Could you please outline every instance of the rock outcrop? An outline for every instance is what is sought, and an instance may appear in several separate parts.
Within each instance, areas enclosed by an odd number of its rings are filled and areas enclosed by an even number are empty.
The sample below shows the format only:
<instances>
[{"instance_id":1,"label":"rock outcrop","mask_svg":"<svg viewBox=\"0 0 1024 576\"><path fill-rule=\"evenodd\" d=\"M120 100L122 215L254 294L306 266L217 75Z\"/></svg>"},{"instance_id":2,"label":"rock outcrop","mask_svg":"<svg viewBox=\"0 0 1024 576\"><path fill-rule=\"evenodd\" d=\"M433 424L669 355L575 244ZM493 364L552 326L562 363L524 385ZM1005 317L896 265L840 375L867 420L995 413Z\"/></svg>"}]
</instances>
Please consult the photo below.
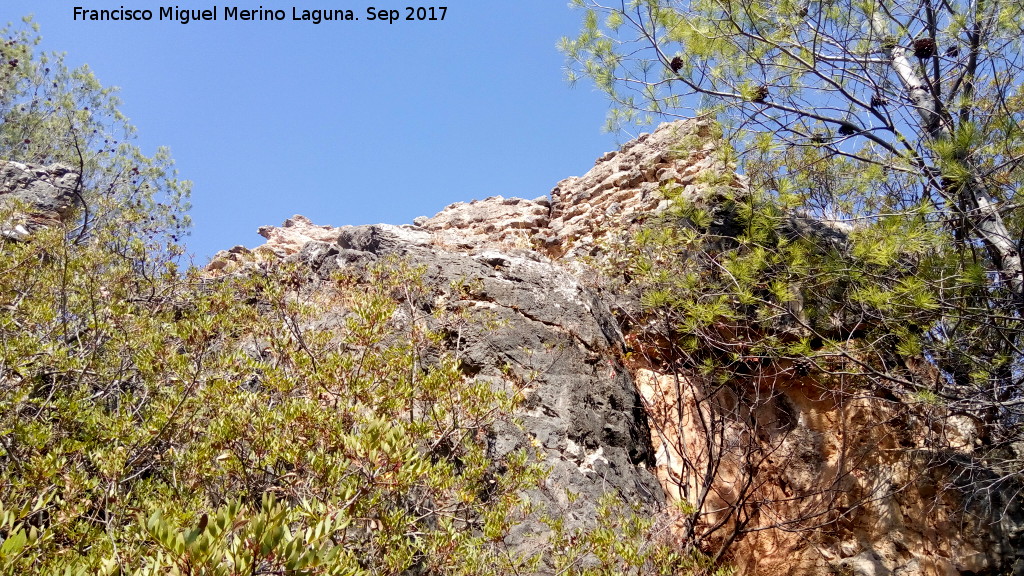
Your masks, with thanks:
<instances>
[{"instance_id":1,"label":"rock outcrop","mask_svg":"<svg viewBox=\"0 0 1024 576\"><path fill-rule=\"evenodd\" d=\"M487 250L474 254L439 249L428 232L404 227L380 225L342 228L335 242L310 241L295 257L324 279L339 270L352 274L363 274L372 263L395 256L424 271L423 279L434 295L419 312L425 319L439 303L464 318L457 329L447 328L448 344L467 376L500 389L518 389L526 398L521 414L522 429L506 426L496 432L492 456L499 459L513 451L532 445L546 453L546 464L550 470L544 489L530 495L533 503L562 517L568 530L593 524L596 504L607 491L652 513L663 504L663 492L653 473L654 455L650 448L649 433L640 398L628 372L616 358L615 351L623 346L623 337L607 306L597 295L548 260ZM521 545L543 529L535 524L520 525L512 545Z\"/></svg>"},{"instance_id":2,"label":"rock outcrop","mask_svg":"<svg viewBox=\"0 0 1024 576\"><path fill-rule=\"evenodd\" d=\"M712 393L693 376L642 367L635 374L647 406L658 458L657 473L670 501L692 502L702 487L710 440L722 443L715 484L704 507L722 512L705 516L703 522L725 521L725 535L735 521L724 514L746 499L745 531L735 545L731 563L744 574L815 575L837 572L863 576L952 576L958 574L1021 573L1024 565L1024 514L1017 482L1001 478L968 456L974 445L973 427L938 408L924 415L885 398L827 389L811 379L769 370L751 376L746 386L727 388ZM722 422L708 434L699 414L707 414L711 403L718 407L744 407L736 417ZM752 460L758 464L756 474L745 468Z\"/></svg>"},{"instance_id":3,"label":"rock outcrop","mask_svg":"<svg viewBox=\"0 0 1024 576\"><path fill-rule=\"evenodd\" d=\"M68 217L75 205L79 175L68 167L58 164L47 166L30 165L12 161L0 161L0 215L6 219L0 223L0 238L23 240L38 228L60 224ZM12 212L5 216L3 212Z\"/></svg>"},{"instance_id":4,"label":"rock outcrop","mask_svg":"<svg viewBox=\"0 0 1024 576\"><path fill-rule=\"evenodd\" d=\"M458 249L479 250L483 248L528 248L554 259L565 261L591 254L603 238L627 232L654 213L664 210L670 204L663 193L664 187L671 186L687 196L696 196L709 186L700 180L701 175L728 173L730 169L715 158L716 140L711 137L711 125L706 122L687 121L664 125L652 134L645 134L628 143L620 150L607 153L583 177L572 177L559 182L547 197L529 200L494 197L479 201L452 204L433 217L418 219L414 223L432 233L439 245Z\"/></svg>"},{"instance_id":5,"label":"rock outcrop","mask_svg":"<svg viewBox=\"0 0 1024 576\"><path fill-rule=\"evenodd\" d=\"M666 187L676 188L684 196L698 196L713 185L713 181L701 178L710 174L728 173L735 167L723 165L714 155L717 145L709 122L682 121L663 125L652 134L645 134L628 143L620 150L607 153L583 177L570 177L558 183L549 195L530 200L497 196L449 205L434 216L417 218L409 228L429 231L431 243L439 248L456 251L475 252L486 250L524 250L562 262L592 253L602 239L629 231L655 213L664 210L669 204L662 191ZM306 241L331 239L342 229L314 224L305 216L297 215L286 220L281 227L262 226L258 233L269 240L256 251L284 256L298 252ZM222 267L222 260L232 260L225 251L214 256L213 267ZM730 174L730 179L740 183L742 178Z\"/></svg>"},{"instance_id":6,"label":"rock outcrop","mask_svg":"<svg viewBox=\"0 0 1024 576\"><path fill-rule=\"evenodd\" d=\"M411 226L320 227L297 215L280 228L260 228L268 243L251 251L241 247L217 254L208 269L212 275L242 271L267 259L285 258L305 263L316 276L325 277L337 269L357 274L371 262L396 255L424 268L428 285L447 305L465 311L471 320L448 343L462 361L465 375L501 386L514 380L528 392L522 429L499 430L494 452L499 455L531 441L539 444L552 471L547 491L533 495L537 503L576 526L593 526L596 500L611 491L651 514L670 508L685 509L704 490L705 528L721 520L720 531L734 538L730 560L744 574L950 576L957 574L1024 574L1024 510L1013 474L998 477L971 457L975 439L971 423L944 415L929 422L886 398L837 393L792 369L776 369L710 392L687 374L670 371L667 363L625 361L632 326L620 325L609 306L631 296L601 292L598 275L583 261L624 240L651 215L669 207L666 190L689 197L714 196L714 186L743 186L745 181L717 159L711 124L697 120L667 124L600 158L586 175L561 181L547 197L530 200L496 197L448 206L432 218L418 218ZM716 425L721 461L706 477L709 434L700 416L708 404L753 407ZM844 242L844 230L798 218L793 227L818 227L833 244ZM943 450L925 449L919 438L938 433L946 439ZM744 525L724 513L744 497ZM743 447L765 454L751 473ZM519 528L523 543L540 528L528 523ZM567 499L566 489L584 498ZM689 527L679 524L680 538Z\"/></svg>"}]
</instances>

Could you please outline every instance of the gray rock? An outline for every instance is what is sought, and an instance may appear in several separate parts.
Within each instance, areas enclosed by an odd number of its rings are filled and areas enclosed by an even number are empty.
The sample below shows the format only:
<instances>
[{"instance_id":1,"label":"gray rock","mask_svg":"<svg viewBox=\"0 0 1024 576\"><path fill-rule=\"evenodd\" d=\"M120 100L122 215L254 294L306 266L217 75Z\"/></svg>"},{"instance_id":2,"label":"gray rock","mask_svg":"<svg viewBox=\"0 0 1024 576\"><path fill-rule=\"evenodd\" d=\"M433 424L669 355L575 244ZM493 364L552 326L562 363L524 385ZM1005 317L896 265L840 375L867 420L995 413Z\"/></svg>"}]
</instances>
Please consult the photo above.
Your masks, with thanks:
<instances>
[{"instance_id":1,"label":"gray rock","mask_svg":"<svg viewBox=\"0 0 1024 576\"><path fill-rule=\"evenodd\" d=\"M380 225L344 227L335 246L310 242L299 255L321 276L339 268L359 272L369 263L388 256L400 256L426 271L424 278L436 296L446 299L450 307L465 313L467 320L456 334L449 334L447 345L468 375L500 387L518 387L528 399L519 415L523 429L507 424L494 431L493 457L499 458L528 445L540 446L551 471L545 486L530 493L528 497L546 513L564 518L568 530L596 525L596 503L609 491L651 513L662 505L664 494L654 475L650 435L639 395L627 370L615 359L623 346L623 337L607 306L591 291L554 264L490 250L474 256L433 247L420 231ZM530 549L541 547L547 527L530 519L515 530L507 545Z\"/></svg>"},{"instance_id":2,"label":"gray rock","mask_svg":"<svg viewBox=\"0 0 1024 576\"><path fill-rule=\"evenodd\" d=\"M11 161L0 162L0 206L17 202L26 204L33 212L53 214L63 218L69 214L75 203L75 191L78 181L78 174L62 164L55 164L48 166L29 165Z\"/></svg>"},{"instance_id":3,"label":"gray rock","mask_svg":"<svg viewBox=\"0 0 1024 576\"><path fill-rule=\"evenodd\" d=\"M11 210L17 211L0 224L0 238L23 240L39 227L59 224L69 217L78 199L76 193L80 176L68 167L58 164L47 166L30 165L11 161L0 161L0 215Z\"/></svg>"}]
</instances>

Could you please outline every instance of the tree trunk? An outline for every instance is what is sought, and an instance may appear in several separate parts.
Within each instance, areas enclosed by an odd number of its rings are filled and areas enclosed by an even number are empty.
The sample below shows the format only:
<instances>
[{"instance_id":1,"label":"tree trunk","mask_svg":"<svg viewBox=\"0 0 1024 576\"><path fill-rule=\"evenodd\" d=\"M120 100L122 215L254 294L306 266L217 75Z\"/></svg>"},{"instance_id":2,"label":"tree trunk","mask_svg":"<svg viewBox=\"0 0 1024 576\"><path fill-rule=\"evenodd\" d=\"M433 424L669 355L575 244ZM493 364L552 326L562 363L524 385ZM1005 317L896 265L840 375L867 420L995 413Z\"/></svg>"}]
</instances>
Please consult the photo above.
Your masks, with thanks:
<instances>
[{"instance_id":1,"label":"tree trunk","mask_svg":"<svg viewBox=\"0 0 1024 576\"><path fill-rule=\"evenodd\" d=\"M1012 238L1003 220L996 203L989 193L978 168L966 159L960 159L969 170L969 175L959 191L965 217L984 244L1000 276L1000 281L1008 284L1015 297L1017 310L1024 311L1024 276L1021 259L1016 242ZM905 48L891 45L885 41L889 34L889 29L880 13L876 12L872 19L873 32L881 39L892 67L897 74L920 118L924 137L930 140L942 140L951 138L951 120L944 115L939 103L916 72ZM953 199L948 193L945 200L952 203Z\"/></svg>"}]
</instances>

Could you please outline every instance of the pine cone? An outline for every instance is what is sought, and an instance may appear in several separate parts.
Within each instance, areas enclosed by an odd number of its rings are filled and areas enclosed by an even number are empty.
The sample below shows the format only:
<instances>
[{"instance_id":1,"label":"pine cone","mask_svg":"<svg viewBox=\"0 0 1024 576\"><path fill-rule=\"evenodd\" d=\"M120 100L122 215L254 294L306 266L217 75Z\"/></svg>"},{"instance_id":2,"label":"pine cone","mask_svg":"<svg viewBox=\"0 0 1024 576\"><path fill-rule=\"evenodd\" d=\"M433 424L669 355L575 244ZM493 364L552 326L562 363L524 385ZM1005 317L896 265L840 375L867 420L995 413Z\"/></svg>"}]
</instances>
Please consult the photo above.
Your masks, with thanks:
<instances>
[{"instance_id":1,"label":"pine cone","mask_svg":"<svg viewBox=\"0 0 1024 576\"><path fill-rule=\"evenodd\" d=\"M936 52L936 44L933 38L920 38L915 40L913 44L915 56L921 59L931 58Z\"/></svg>"}]
</instances>

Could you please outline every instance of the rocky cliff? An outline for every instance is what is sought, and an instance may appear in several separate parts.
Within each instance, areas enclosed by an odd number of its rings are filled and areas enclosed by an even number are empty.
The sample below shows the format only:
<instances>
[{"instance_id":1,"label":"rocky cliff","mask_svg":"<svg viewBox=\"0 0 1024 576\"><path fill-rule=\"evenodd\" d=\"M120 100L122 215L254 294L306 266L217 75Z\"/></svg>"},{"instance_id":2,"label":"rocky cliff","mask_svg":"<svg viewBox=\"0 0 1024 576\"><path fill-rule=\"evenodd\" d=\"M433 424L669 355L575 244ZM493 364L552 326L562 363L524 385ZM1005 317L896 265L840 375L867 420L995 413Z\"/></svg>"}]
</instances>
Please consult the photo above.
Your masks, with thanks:
<instances>
[{"instance_id":1,"label":"rocky cliff","mask_svg":"<svg viewBox=\"0 0 1024 576\"><path fill-rule=\"evenodd\" d=\"M645 334L638 301L626 291L614 291L591 265L669 204L664 189L697 199L723 181L740 188L745 182L716 158L716 142L707 123L690 121L667 124L600 158L586 175L561 181L549 195L531 200L496 197L453 205L409 225L323 227L297 215L280 226L259 229L268 242L252 251L239 247L218 254L207 268L211 275L242 273L269 260L288 259L307 265L314 283L340 269L364 278L368 264L396 255L422 268L436 299L470 319L447 339L467 376L500 386L514 381L526 391L522 430L510 427L497 432L494 450L497 456L531 442L541 447L551 472L546 489L533 495L534 501L576 526L593 525L597 499L612 492L649 514L661 516L680 541L703 533L700 547L712 553L730 543L728 560L744 574L827 574L889 575L1024 574L1024 513L1012 474L991 470L972 458L978 435L969 419L913 410L891 398L865 393L850 394L828 386L792 366L762 370L713 391L671 362L671 353ZM538 528L527 523L518 530L525 544ZM940 452L923 439L942 437ZM728 413L729 418L709 419L711 413ZM698 501L702 510L686 510Z\"/></svg>"}]
</instances>

